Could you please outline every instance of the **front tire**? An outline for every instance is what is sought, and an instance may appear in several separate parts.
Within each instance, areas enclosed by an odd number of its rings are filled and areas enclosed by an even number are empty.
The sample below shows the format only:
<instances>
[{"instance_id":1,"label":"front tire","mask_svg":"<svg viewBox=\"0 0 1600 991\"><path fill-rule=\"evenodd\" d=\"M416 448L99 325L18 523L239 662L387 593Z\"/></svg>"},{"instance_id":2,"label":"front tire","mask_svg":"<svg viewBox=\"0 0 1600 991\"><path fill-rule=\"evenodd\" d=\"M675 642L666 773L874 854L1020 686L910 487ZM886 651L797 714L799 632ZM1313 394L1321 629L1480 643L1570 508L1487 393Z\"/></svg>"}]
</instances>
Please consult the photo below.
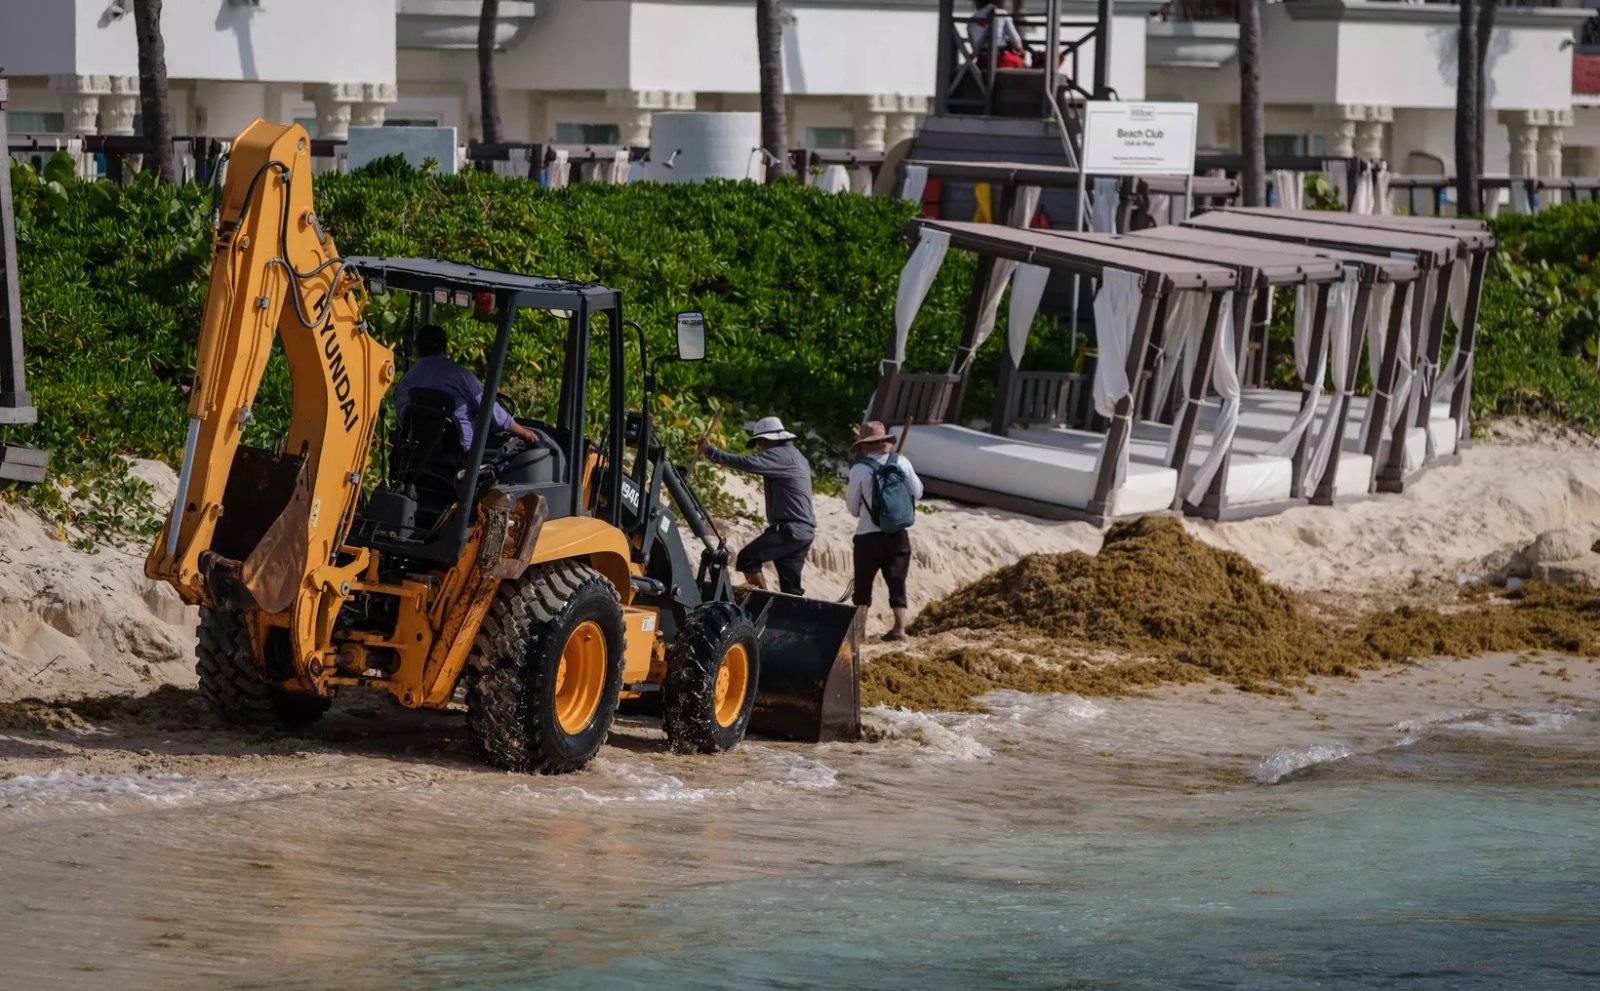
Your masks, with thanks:
<instances>
[{"instance_id":1,"label":"front tire","mask_svg":"<svg viewBox=\"0 0 1600 991\"><path fill-rule=\"evenodd\" d=\"M503 584L475 640L469 663L478 674L468 693L468 724L478 748L490 763L511 771L553 774L578 770L592 760L609 734L621 690L624 656L624 628L620 604L614 586L585 563L565 561L530 569L521 579Z\"/></svg>"},{"instance_id":2,"label":"front tire","mask_svg":"<svg viewBox=\"0 0 1600 991\"><path fill-rule=\"evenodd\" d=\"M713 753L731 750L743 740L757 694L760 660L756 629L742 608L729 602L712 602L695 609L672 643L667 655L667 673L663 691L664 728L673 751L681 753Z\"/></svg>"},{"instance_id":3,"label":"front tire","mask_svg":"<svg viewBox=\"0 0 1600 991\"><path fill-rule=\"evenodd\" d=\"M284 689L266 680L256 660L243 614L202 607L197 632L196 669L201 693L214 713L225 722L244 727L293 729L316 722L332 704L330 699Z\"/></svg>"}]
</instances>

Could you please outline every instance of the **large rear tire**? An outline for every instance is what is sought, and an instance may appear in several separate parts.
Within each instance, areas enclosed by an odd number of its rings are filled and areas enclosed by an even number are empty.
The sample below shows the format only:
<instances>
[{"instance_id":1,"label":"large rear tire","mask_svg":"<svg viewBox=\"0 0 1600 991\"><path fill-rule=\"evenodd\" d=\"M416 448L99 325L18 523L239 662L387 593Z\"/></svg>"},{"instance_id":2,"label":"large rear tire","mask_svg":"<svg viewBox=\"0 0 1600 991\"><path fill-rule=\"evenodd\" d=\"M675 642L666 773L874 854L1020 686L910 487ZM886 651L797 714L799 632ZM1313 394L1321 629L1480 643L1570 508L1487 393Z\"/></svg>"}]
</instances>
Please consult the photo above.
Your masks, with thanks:
<instances>
[{"instance_id":1,"label":"large rear tire","mask_svg":"<svg viewBox=\"0 0 1600 991\"><path fill-rule=\"evenodd\" d=\"M257 663L242 614L201 607L198 637L196 670L201 694L218 717L231 724L257 728L273 727L291 729L317 721L327 710L332 700L312 695L288 691L266 680Z\"/></svg>"},{"instance_id":2,"label":"large rear tire","mask_svg":"<svg viewBox=\"0 0 1600 991\"><path fill-rule=\"evenodd\" d=\"M503 584L475 640L469 663L476 676L468 692L468 724L478 748L490 763L508 770L552 774L576 771L592 760L608 736L620 695L624 661L624 625L618 596L612 585L585 563L566 561L530 569L521 579Z\"/></svg>"},{"instance_id":3,"label":"large rear tire","mask_svg":"<svg viewBox=\"0 0 1600 991\"><path fill-rule=\"evenodd\" d=\"M758 638L753 624L739 605L714 601L698 607L678 633L667 653L667 673L663 689L663 724L671 748L678 753L713 753L731 750L743 740L753 708L758 686L760 662Z\"/></svg>"}]
</instances>

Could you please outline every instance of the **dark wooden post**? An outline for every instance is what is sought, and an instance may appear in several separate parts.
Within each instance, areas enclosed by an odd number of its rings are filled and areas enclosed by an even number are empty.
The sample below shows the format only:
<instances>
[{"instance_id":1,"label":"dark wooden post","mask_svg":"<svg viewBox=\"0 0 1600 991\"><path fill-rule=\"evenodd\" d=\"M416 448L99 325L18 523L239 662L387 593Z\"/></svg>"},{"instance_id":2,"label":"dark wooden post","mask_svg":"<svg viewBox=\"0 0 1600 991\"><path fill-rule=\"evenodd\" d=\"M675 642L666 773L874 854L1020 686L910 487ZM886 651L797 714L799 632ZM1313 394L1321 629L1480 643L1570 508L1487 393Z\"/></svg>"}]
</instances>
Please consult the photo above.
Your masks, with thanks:
<instances>
[{"instance_id":1,"label":"dark wooden post","mask_svg":"<svg viewBox=\"0 0 1600 991\"><path fill-rule=\"evenodd\" d=\"M1165 277L1151 273L1144 277L1140 306L1136 316L1135 330L1125 366L1125 373L1129 380L1129 393L1117 401L1102 450L1101 462L1093 496L1088 507L1089 515L1103 519L1109 515L1110 501L1115 480L1115 469L1122 451L1129 443L1134 412L1133 380L1142 364L1142 356L1149 345L1158 301L1168 290Z\"/></svg>"},{"instance_id":2,"label":"dark wooden post","mask_svg":"<svg viewBox=\"0 0 1600 991\"><path fill-rule=\"evenodd\" d=\"M1398 372L1397 344L1401 334L1406 332L1403 322L1405 303L1413 289L1414 283L1397 284L1387 322L1385 350L1379 366L1378 381L1374 382L1368 415L1369 430L1365 439L1364 453L1373 459L1375 469L1385 433L1389 407ZM1383 471L1377 470L1380 477Z\"/></svg>"},{"instance_id":3,"label":"dark wooden post","mask_svg":"<svg viewBox=\"0 0 1600 991\"><path fill-rule=\"evenodd\" d=\"M15 230L10 179L9 143L5 112L8 99L8 82L0 78L0 426L36 423L37 415L26 387ZM0 444L0 479L34 482L44 481L45 455L41 452L12 445Z\"/></svg>"},{"instance_id":4,"label":"dark wooden post","mask_svg":"<svg viewBox=\"0 0 1600 991\"><path fill-rule=\"evenodd\" d=\"M1406 398L1408 404L1417 396L1427 397L1421 389L1415 369L1421 366L1427 342L1424 321L1428 319L1427 306L1430 300L1437 301L1439 293L1447 293L1448 287L1440 279L1448 274L1449 264L1442 268L1425 272L1416 290L1416 302L1412 308L1411 326L1407 331L1412 337L1413 382ZM1411 416L1401 415L1391 433L1387 464L1379 471L1380 489L1387 491L1402 491L1405 480L1405 443L1407 435L1413 425Z\"/></svg>"},{"instance_id":5,"label":"dark wooden post","mask_svg":"<svg viewBox=\"0 0 1600 991\"><path fill-rule=\"evenodd\" d=\"M1199 507L1203 515L1220 517L1225 509L1225 494L1224 487L1231 468L1231 448L1222 454L1221 463L1206 492ZM1233 327L1228 330L1233 334L1237 347L1242 348L1248 339L1250 329L1249 320L1251 293L1249 289L1235 291L1233 311Z\"/></svg>"},{"instance_id":6,"label":"dark wooden post","mask_svg":"<svg viewBox=\"0 0 1600 991\"><path fill-rule=\"evenodd\" d=\"M1302 380L1302 410L1311 406L1311 419L1300 437L1292 457L1292 475L1291 498L1303 498L1305 494L1305 476L1306 460L1314 432L1313 427L1316 422L1315 410L1319 396L1312 382ZM1317 292L1309 354L1309 365L1314 368L1316 360L1326 361L1326 352L1328 344L1328 300L1332 284L1325 283L1317 287Z\"/></svg>"},{"instance_id":7,"label":"dark wooden post","mask_svg":"<svg viewBox=\"0 0 1600 991\"><path fill-rule=\"evenodd\" d=\"M1456 265L1465 263L1458 259L1448 262L1438 271L1433 309L1422 354L1423 361L1419 362L1428 372L1416 386L1421 388L1413 424L1426 430L1431 420L1434 382L1433 377L1441 355L1445 322L1449 308L1448 301L1450 288ZM1426 449L1430 458L1433 453L1432 437L1429 432L1426 442Z\"/></svg>"},{"instance_id":8,"label":"dark wooden post","mask_svg":"<svg viewBox=\"0 0 1600 991\"><path fill-rule=\"evenodd\" d=\"M1372 277L1364 273L1358 287L1350 330L1349 358L1345 378L1336 384L1339 390L1330 405L1327 429L1335 429L1337 438L1329 454L1329 459L1312 496L1312 503L1331 505L1335 501L1336 479L1344 441L1344 433L1350 405L1350 396L1359 380L1363 342L1373 289Z\"/></svg>"},{"instance_id":9,"label":"dark wooden post","mask_svg":"<svg viewBox=\"0 0 1600 991\"><path fill-rule=\"evenodd\" d=\"M1199 348L1201 356L1190 384L1187 398L1178 414L1178 435L1168 466L1177 470L1178 482L1172 509L1180 511L1191 471L1190 454L1198 424L1199 413L1214 371L1219 334L1220 315L1224 294L1220 292L1212 292Z\"/></svg>"},{"instance_id":10,"label":"dark wooden post","mask_svg":"<svg viewBox=\"0 0 1600 991\"><path fill-rule=\"evenodd\" d=\"M936 69L934 115L947 115L950 90L956 55L955 47L954 0L939 0L938 12Z\"/></svg>"},{"instance_id":11,"label":"dark wooden post","mask_svg":"<svg viewBox=\"0 0 1600 991\"><path fill-rule=\"evenodd\" d=\"M1472 386L1475 337L1479 316L1482 290L1490 251L1486 249L1477 253L1472 260L1466 309L1462 327L1458 328L1458 350L1460 354L1450 408L1458 429L1458 448L1470 444L1470 403Z\"/></svg>"}]
</instances>

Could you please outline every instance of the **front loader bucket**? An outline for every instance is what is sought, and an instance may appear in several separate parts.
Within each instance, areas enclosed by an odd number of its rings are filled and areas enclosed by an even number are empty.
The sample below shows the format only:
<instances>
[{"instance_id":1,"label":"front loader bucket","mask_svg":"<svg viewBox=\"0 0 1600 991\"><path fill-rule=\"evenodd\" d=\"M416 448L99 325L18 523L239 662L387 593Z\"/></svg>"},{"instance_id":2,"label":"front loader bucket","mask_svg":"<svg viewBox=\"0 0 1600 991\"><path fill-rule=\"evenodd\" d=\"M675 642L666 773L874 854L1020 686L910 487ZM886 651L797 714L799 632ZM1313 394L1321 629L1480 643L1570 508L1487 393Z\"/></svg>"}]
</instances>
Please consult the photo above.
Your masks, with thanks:
<instances>
[{"instance_id":1,"label":"front loader bucket","mask_svg":"<svg viewBox=\"0 0 1600 991\"><path fill-rule=\"evenodd\" d=\"M861 734L859 695L859 650L864 612L854 606L753 589L745 593L741 603L757 627L760 646L760 667L758 692L749 725L750 731L765 736L814 742L859 741Z\"/></svg>"}]
</instances>

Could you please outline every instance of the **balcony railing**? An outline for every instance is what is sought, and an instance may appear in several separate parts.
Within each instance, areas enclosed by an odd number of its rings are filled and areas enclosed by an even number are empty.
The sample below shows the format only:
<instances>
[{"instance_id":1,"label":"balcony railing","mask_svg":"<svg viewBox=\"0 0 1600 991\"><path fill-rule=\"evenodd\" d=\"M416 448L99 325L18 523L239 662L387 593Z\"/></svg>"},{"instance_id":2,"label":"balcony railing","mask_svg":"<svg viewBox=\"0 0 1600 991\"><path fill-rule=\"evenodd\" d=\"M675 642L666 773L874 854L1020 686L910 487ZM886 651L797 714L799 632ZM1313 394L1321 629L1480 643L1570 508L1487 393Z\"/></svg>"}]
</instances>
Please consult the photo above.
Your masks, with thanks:
<instances>
[{"instance_id":1,"label":"balcony railing","mask_svg":"<svg viewBox=\"0 0 1600 991\"><path fill-rule=\"evenodd\" d=\"M1237 21L1240 0L1172 0L1161 9L1161 19L1169 21ZM1583 7L1583 0L1499 0L1498 5L1503 7L1542 8ZM1384 0L1384 2L1436 4L1445 3L1453 4L1456 0ZM1291 4L1298 0L1282 0ZM1600 34L1595 40L1600 44Z\"/></svg>"}]
</instances>

